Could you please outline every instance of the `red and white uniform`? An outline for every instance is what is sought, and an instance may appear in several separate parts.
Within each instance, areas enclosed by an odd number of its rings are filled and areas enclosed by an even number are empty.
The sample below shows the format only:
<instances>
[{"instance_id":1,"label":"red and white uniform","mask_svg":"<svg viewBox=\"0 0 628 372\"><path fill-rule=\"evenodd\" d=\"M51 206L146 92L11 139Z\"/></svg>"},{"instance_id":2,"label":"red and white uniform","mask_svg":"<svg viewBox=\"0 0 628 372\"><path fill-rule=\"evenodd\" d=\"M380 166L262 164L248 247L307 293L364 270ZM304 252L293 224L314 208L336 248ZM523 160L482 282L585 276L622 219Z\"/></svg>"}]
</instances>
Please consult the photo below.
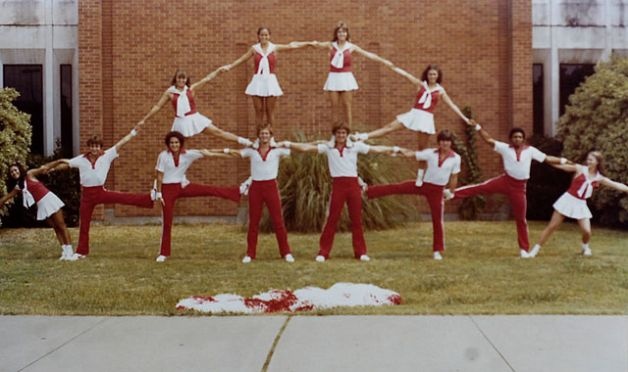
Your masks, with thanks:
<instances>
[{"instance_id":1,"label":"red and white uniform","mask_svg":"<svg viewBox=\"0 0 628 372\"><path fill-rule=\"evenodd\" d=\"M37 206L37 220L44 220L61 209L65 204L53 193L48 190L42 183L35 179L28 178L28 176L24 178L24 185L21 190L18 184L14 188L22 192L23 200L23 204L25 208L29 208L36 203Z\"/></svg>"},{"instance_id":2,"label":"red and white uniform","mask_svg":"<svg viewBox=\"0 0 628 372\"><path fill-rule=\"evenodd\" d=\"M79 171L81 187L80 213L80 224L79 239L76 254L89 255L89 232L93 211L96 205L101 204L117 204L132 205L145 208L152 208L153 204L149 193L142 194L138 193L126 193L110 191L104 188L104 186L111 164L118 156L117 149L113 146L99 155L95 162L91 162L87 154L80 155L69 160L69 165L73 168L78 168Z\"/></svg>"},{"instance_id":3,"label":"red and white uniform","mask_svg":"<svg viewBox=\"0 0 628 372\"><path fill-rule=\"evenodd\" d=\"M280 96L284 94L280 87L275 72L277 60L275 49L275 45L269 42L265 52L262 48L260 43L256 44L252 47L255 52L254 57L255 69L255 73L252 78L245 91L245 94L252 96L268 97L269 96Z\"/></svg>"},{"instance_id":4,"label":"red and white uniform","mask_svg":"<svg viewBox=\"0 0 628 372\"><path fill-rule=\"evenodd\" d=\"M332 187L328 218L321 235L319 255L328 258L332 247L336 230L344 204L347 203L351 224L353 248L355 259L365 254L367 250L363 230L361 217L362 213L362 203L361 190L358 183L357 168L357 162L358 154L367 154L371 147L361 142L355 142L349 147L336 148L323 144L318 144L318 153L327 155L332 182Z\"/></svg>"},{"instance_id":5,"label":"red and white uniform","mask_svg":"<svg viewBox=\"0 0 628 372\"><path fill-rule=\"evenodd\" d=\"M206 196L214 196L238 202L240 199L239 187L217 187L205 185L195 184L188 181L185 173L192 163L203 156L201 152L197 150L187 150L181 149L177 157L169 151L162 151L159 156L157 161L156 170L163 173L162 186L162 198L165 204L162 208L162 216L163 224L160 255L166 256L170 256L171 250L171 233L175 203L178 198Z\"/></svg>"},{"instance_id":6,"label":"red and white uniform","mask_svg":"<svg viewBox=\"0 0 628 372\"><path fill-rule=\"evenodd\" d=\"M352 72L351 61L351 50L354 45L346 41L342 47L340 47L337 42L333 42L331 51L330 52L330 68L328 76L324 86L324 91L352 91L358 89L358 84Z\"/></svg>"},{"instance_id":7,"label":"red and white uniform","mask_svg":"<svg viewBox=\"0 0 628 372\"><path fill-rule=\"evenodd\" d=\"M415 156L418 161L426 161L427 165L422 186L418 187L413 180L395 184L370 186L367 190L367 196L371 199L390 195L403 194L407 194L424 195L430 207L433 227L433 251L442 251L445 249L444 238L443 220L444 206L443 192L452 174L456 174L460 173L461 157L456 153L452 151L444 158L441 160L438 149L425 149L427 150L417 151Z\"/></svg>"},{"instance_id":8,"label":"red and white uniform","mask_svg":"<svg viewBox=\"0 0 628 372\"><path fill-rule=\"evenodd\" d=\"M592 194L594 189L599 187L600 181L604 178L599 172L591 176L587 167L583 165L577 165L581 173L573 179L568 190L555 202L553 206L556 211L567 217L575 219L591 219L592 215L587 205L586 201Z\"/></svg>"},{"instance_id":9,"label":"red and white uniform","mask_svg":"<svg viewBox=\"0 0 628 372\"><path fill-rule=\"evenodd\" d=\"M247 238L247 255L253 259L256 257L256 250L259 232L259 224L262 216L263 204L267 206L275 233L281 257L291 253L287 238L287 232L282 214L281 200L276 180L280 161L280 158L291 155L289 149L278 148L272 147L266 153L262 153L259 149L246 148L240 151L243 158L250 158L251 175L253 180L249 190L249 220Z\"/></svg>"},{"instance_id":10,"label":"red and white uniform","mask_svg":"<svg viewBox=\"0 0 628 372\"><path fill-rule=\"evenodd\" d=\"M440 100L440 96L445 92L444 88L440 85L436 83L436 87L430 89L427 82L423 81L420 89L417 94L413 108L408 112L399 115L395 118L407 128L414 131L426 133L431 135L435 133L435 127L433 113Z\"/></svg>"},{"instance_id":11,"label":"red and white uniform","mask_svg":"<svg viewBox=\"0 0 628 372\"><path fill-rule=\"evenodd\" d=\"M171 102L173 106L175 116L171 130L172 131L176 131L182 134L186 137L190 137L200 133L208 127L213 125L211 120L196 111L196 106L193 94L189 87L184 86L183 90L179 90L175 86L171 86L167 91L172 94Z\"/></svg>"},{"instance_id":12,"label":"red and white uniform","mask_svg":"<svg viewBox=\"0 0 628 372\"><path fill-rule=\"evenodd\" d=\"M531 161L535 160L542 163L546 158L546 154L533 147L524 145L517 150L514 147L502 142L495 141L495 145L494 150L501 155L503 162L505 174L490 179L480 184L467 186L456 189L455 198L463 198L487 194L504 194L509 198L517 228L519 248L528 251L529 247L528 232L526 216L527 201L526 198L526 186L530 173Z\"/></svg>"}]
</instances>

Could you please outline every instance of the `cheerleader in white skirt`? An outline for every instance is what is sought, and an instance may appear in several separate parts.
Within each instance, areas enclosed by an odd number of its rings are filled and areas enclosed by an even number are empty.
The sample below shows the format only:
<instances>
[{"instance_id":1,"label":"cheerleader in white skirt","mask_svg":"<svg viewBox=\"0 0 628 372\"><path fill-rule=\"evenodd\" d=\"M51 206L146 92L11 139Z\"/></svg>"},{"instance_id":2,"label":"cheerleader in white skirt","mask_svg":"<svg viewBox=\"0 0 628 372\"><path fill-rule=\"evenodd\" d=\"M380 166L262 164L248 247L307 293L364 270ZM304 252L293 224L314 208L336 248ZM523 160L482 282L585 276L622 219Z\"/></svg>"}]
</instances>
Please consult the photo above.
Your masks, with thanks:
<instances>
[{"instance_id":1,"label":"cheerleader in white skirt","mask_svg":"<svg viewBox=\"0 0 628 372\"><path fill-rule=\"evenodd\" d=\"M329 50L329 59L330 63L328 76L323 89L329 93L332 109L332 125L342 122L346 123L350 128L352 123L352 117L351 106L353 91L358 90L358 84L352 72L352 53L355 52L369 59L383 64L391 69L395 67L391 62L373 53L367 51L354 44L350 43L350 38L348 26L340 21L334 30L332 42L312 42L313 45L320 48L324 48ZM340 114L341 108L345 115Z\"/></svg>"},{"instance_id":2,"label":"cheerleader in white skirt","mask_svg":"<svg viewBox=\"0 0 628 372\"><path fill-rule=\"evenodd\" d=\"M13 198L20 193L22 194L24 207L29 208L36 203L37 209L37 220L41 221L46 220L50 226L52 226L62 249L62 253L60 260L74 261L77 259L74 254L69 233L64 220L63 213L61 209L64 204L55 194L51 192L40 182L35 177L46 172L51 168L48 164L35 169L26 171L20 164L12 164L9 169L9 184L13 186L11 191L0 199L0 206Z\"/></svg>"},{"instance_id":3,"label":"cheerleader in white skirt","mask_svg":"<svg viewBox=\"0 0 628 372\"><path fill-rule=\"evenodd\" d=\"M277 97L282 96L283 92L279 84L276 76L277 52L284 50L290 50L304 47L313 44L304 42L292 42L286 45L274 44L270 42L271 34L269 27L259 27L257 33L258 43L254 45L243 55L235 61L225 67L226 71L230 70L254 57L254 74L245 91L246 94L252 97L255 113L255 123L258 127L264 125L264 116L266 116L266 123L272 126L275 122L274 114Z\"/></svg>"},{"instance_id":4,"label":"cheerleader in white skirt","mask_svg":"<svg viewBox=\"0 0 628 372\"><path fill-rule=\"evenodd\" d=\"M530 256L535 257L553 232L557 229L564 220L565 217L576 219L582 232L582 244L581 251L584 256L591 256L592 252L589 243L591 235L591 229L590 220L592 215L587 205L586 201L592 194L594 189L602 185L624 192L628 192L628 186L618 182L613 181L602 175L604 171L603 156L599 151L594 151L587 154L586 165L551 165L555 167L566 171L575 173L574 177L568 190L555 202L553 206L555 210L549 224L541 234L539 241L530 251Z\"/></svg>"},{"instance_id":5,"label":"cheerleader in white skirt","mask_svg":"<svg viewBox=\"0 0 628 372\"><path fill-rule=\"evenodd\" d=\"M396 67L393 70L403 76L417 86L417 95L411 110L403 114L398 115L395 120L383 127L368 133L358 133L352 136L352 140L365 140L383 136L399 129L406 128L419 134L419 150L424 149L427 145L430 136L436 133L434 118L434 112L441 99L464 121L469 125L469 120L447 94L444 88L440 85L442 81L442 72L438 66L431 64L424 69L421 79L417 78L400 68ZM425 161L419 164L419 176L417 182L422 183L424 170L426 167Z\"/></svg>"},{"instance_id":6,"label":"cheerleader in white skirt","mask_svg":"<svg viewBox=\"0 0 628 372\"><path fill-rule=\"evenodd\" d=\"M177 70L174 75L171 81L171 85L162 95L158 102L151 109L145 117L137 123L138 127L144 125L145 121L158 112L167 102L171 102L175 115L171 131L175 131L180 133L187 137L191 137L200 133L209 134L215 136L247 146L251 146L251 141L245 138L237 136L221 129L214 125L212 120L197 112L195 98L195 91L209 81L213 79L219 74L228 69L224 66L212 72L201 80L193 84L190 83L190 79L186 72L182 70Z\"/></svg>"}]
</instances>

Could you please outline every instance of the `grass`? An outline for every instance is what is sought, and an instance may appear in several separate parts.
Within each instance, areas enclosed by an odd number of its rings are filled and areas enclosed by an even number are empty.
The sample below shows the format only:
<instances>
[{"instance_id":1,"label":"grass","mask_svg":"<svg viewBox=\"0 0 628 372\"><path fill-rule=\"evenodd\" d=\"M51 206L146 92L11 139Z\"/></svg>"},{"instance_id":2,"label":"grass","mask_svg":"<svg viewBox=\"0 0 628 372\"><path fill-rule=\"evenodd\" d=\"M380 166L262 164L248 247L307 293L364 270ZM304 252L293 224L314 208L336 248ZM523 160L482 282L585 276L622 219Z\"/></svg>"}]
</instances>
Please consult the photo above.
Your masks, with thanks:
<instances>
[{"instance_id":1,"label":"grass","mask_svg":"<svg viewBox=\"0 0 628 372\"><path fill-rule=\"evenodd\" d=\"M446 222L446 241L449 246L441 263L431 260L431 223L411 224L399 229L368 232L366 238L372 262L362 263L352 259L350 234L337 234L331 260L321 265L313 261L318 245L318 234L289 234L297 263L288 264L279 259L274 235L261 235L257 260L246 266L239 262L245 251L245 233L237 225L218 225L174 226L173 257L163 265L153 262L159 248L160 226L97 226L92 228L92 250L89 258L79 262L57 262L60 250L53 241L53 232L49 229L32 229L0 230L0 314L90 315L165 315L188 314L174 309L178 300L191 295L209 295L228 292L248 296L273 288L295 289L313 285L326 288L339 281L370 283L399 292L405 302L399 306L376 308L342 308L311 313L319 314L628 314L628 233L620 231L595 228L592 243L593 257L586 259L579 255L579 234L576 225L565 224L534 260L518 259L514 222ZM531 222L530 235L534 241L544 224ZM72 229L72 236L76 239L77 229Z\"/></svg>"}]
</instances>

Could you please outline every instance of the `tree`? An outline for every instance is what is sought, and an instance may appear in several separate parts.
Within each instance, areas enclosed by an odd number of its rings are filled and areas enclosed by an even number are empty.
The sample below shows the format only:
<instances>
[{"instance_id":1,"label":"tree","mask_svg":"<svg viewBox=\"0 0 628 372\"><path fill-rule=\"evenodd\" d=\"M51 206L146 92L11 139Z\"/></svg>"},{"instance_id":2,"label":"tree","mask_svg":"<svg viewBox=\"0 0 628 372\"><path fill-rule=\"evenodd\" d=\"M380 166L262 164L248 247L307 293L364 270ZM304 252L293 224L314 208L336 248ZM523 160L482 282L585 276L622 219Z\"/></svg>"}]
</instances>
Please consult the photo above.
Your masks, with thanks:
<instances>
[{"instance_id":1,"label":"tree","mask_svg":"<svg viewBox=\"0 0 628 372\"><path fill-rule=\"evenodd\" d=\"M628 59L613 56L609 62L597 64L594 75L589 76L569 98L569 102L564 115L560 118L558 126L558 138L564 142L564 155L574 161L583 163L589 151L598 150L604 154L606 165L606 176L623 183L628 183L628 152L626 144L628 140ZM612 225L628 225L628 196L609 189L603 189L593 195L591 206L600 223Z\"/></svg>"}]
</instances>

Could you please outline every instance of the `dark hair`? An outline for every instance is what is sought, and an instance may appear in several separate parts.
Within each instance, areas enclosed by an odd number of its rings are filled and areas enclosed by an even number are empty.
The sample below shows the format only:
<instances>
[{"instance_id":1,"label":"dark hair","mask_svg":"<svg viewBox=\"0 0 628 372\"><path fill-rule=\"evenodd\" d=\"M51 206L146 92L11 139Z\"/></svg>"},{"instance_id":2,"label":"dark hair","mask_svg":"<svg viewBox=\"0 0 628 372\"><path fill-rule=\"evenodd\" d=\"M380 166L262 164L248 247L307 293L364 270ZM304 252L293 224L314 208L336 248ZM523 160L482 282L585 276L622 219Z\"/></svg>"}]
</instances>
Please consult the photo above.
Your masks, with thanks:
<instances>
[{"instance_id":1,"label":"dark hair","mask_svg":"<svg viewBox=\"0 0 628 372\"><path fill-rule=\"evenodd\" d=\"M103 142L99 135L92 135L87 141L86 143L88 147L91 147L93 145L98 145L102 147L103 147Z\"/></svg>"},{"instance_id":2,"label":"dark hair","mask_svg":"<svg viewBox=\"0 0 628 372\"><path fill-rule=\"evenodd\" d=\"M338 41L337 36L338 31L342 29L342 30L346 31L347 35L347 36L346 40L349 41L350 39L349 29L347 24L342 21L339 21L334 30L332 40L334 42Z\"/></svg>"},{"instance_id":3,"label":"dark hair","mask_svg":"<svg viewBox=\"0 0 628 372\"><path fill-rule=\"evenodd\" d=\"M439 84L442 82L443 74L441 69L435 64L429 64L424 70L422 73L421 77L422 81L428 81L428 77L427 76L429 71L432 70L436 70L438 73L438 77L436 82Z\"/></svg>"},{"instance_id":4,"label":"dark hair","mask_svg":"<svg viewBox=\"0 0 628 372\"><path fill-rule=\"evenodd\" d=\"M191 81L190 78L185 71L181 69L177 69L171 81L171 85L176 85L176 81L178 77L186 77L186 80L185 85L187 85L189 87L191 85Z\"/></svg>"},{"instance_id":5,"label":"dark hair","mask_svg":"<svg viewBox=\"0 0 628 372\"><path fill-rule=\"evenodd\" d=\"M11 164L8 169L8 180L6 184L9 191L15 188L16 184L17 185L22 189L24 188L24 184L26 175L26 169L21 163L17 162L16 162L12 164ZM16 167L18 168L20 173L20 177L17 180L12 177L11 178L10 172L12 167Z\"/></svg>"},{"instance_id":6,"label":"dark hair","mask_svg":"<svg viewBox=\"0 0 628 372\"><path fill-rule=\"evenodd\" d=\"M257 127L257 133L256 131L258 138L259 136L261 131L264 130L268 130L272 137L273 133L272 126L269 124L262 124Z\"/></svg>"},{"instance_id":7,"label":"dark hair","mask_svg":"<svg viewBox=\"0 0 628 372\"><path fill-rule=\"evenodd\" d=\"M346 123L342 122L341 122L337 124L332 128L332 134L334 134L335 135L337 131L342 129L347 131L347 134L351 133L350 132L350 128Z\"/></svg>"},{"instance_id":8,"label":"dark hair","mask_svg":"<svg viewBox=\"0 0 628 372\"><path fill-rule=\"evenodd\" d=\"M526 138L526 134L524 130L522 128L518 127L515 127L511 129L509 133L509 139L511 139L514 134L516 133L520 133L523 135L524 141Z\"/></svg>"},{"instance_id":9,"label":"dark hair","mask_svg":"<svg viewBox=\"0 0 628 372\"><path fill-rule=\"evenodd\" d=\"M453 135L449 130L445 129L440 131L437 136L437 141L452 141L453 143Z\"/></svg>"},{"instance_id":10,"label":"dark hair","mask_svg":"<svg viewBox=\"0 0 628 372\"><path fill-rule=\"evenodd\" d=\"M269 28L265 26L260 26L257 31L257 35L259 38L260 33L264 30L267 30L270 36L271 32L270 28Z\"/></svg>"},{"instance_id":11,"label":"dark hair","mask_svg":"<svg viewBox=\"0 0 628 372\"><path fill-rule=\"evenodd\" d=\"M605 163L603 154L599 151L592 151L587 155L591 155L596 158L597 162L598 160L597 170L600 174L605 175L606 170L605 169Z\"/></svg>"},{"instance_id":12,"label":"dark hair","mask_svg":"<svg viewBox=\"0 0 628 372\"><path fill-rule=\"evenodd\" d=\"M184 146L185 138L180 132L174 131L170 131L172 132L168 132L164 138L164 142L167 148L168 147L169 149L169 142L171 138L176 137L179 141L182 148Z\"/></svg>"}]
</instances>

